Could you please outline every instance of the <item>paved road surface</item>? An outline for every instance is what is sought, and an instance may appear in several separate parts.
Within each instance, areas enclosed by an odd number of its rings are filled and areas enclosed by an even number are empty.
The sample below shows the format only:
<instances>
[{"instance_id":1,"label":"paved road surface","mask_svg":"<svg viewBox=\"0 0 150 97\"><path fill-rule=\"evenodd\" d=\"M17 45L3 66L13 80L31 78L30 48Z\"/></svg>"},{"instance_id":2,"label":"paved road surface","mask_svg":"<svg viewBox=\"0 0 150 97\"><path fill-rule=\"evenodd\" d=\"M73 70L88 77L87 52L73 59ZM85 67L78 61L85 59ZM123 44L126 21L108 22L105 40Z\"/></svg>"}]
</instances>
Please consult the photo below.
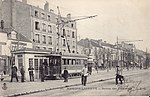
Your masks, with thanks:
<instances>
[{"instance_id":1,"label":"paved road surface","mask_svg":"<svg viewBox=\"0 0 150 97\"><path fill-rule=\"evenodd\" d=\"M60 96L69 96L67 97L74 96L111 96L109 95L118 96L134 96L132 95L139 96L145 96L150 95L150 72L145 73L132 76L126 77L125 80L126 80L125 84L120 85L115 85L115 81L114 80L110 80L106 81L93 83L89 84L86 85L88 86L81 86L83 85L71 87L61 89L46 91L47 92L43 92L27 95L23 96L25 97L32 96L36 97L47 96L51 97Z\"/></svg>"}]
</instances>

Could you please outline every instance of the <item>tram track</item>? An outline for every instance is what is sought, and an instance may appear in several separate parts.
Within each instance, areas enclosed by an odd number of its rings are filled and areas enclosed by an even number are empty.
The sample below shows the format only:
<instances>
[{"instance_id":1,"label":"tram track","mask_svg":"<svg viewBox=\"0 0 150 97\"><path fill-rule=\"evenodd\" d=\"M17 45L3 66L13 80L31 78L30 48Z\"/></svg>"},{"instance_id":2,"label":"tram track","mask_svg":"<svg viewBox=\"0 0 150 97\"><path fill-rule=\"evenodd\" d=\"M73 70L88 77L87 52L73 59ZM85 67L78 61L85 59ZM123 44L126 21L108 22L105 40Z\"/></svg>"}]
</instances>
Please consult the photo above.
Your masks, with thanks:
<instances>
[{"instance_id":1,"label":"tram track","mask_svg":"<svg viewBox=\"0 0 150 97\"><path fill-rule=\"evenodd\" d=\"M13 94L11 95L7 95L7 97L14 97L19 96L28 95L36 93L49 91L53 90L62 89L70 87L79 86L81 85L81 83L77 83L77 84L68 85L51 88L48 88L37 90L30 91L26 92ZM87 82L87 84L91 84L94 83L107 81L115 79L114 77L110 77L110 78L101 79L93 81ZM126 77L124 78L138 75L142 74L141 75L148 72L143 72L145 73L138 73L130 74L123 76Z\"/></svg>"}]
</instances>

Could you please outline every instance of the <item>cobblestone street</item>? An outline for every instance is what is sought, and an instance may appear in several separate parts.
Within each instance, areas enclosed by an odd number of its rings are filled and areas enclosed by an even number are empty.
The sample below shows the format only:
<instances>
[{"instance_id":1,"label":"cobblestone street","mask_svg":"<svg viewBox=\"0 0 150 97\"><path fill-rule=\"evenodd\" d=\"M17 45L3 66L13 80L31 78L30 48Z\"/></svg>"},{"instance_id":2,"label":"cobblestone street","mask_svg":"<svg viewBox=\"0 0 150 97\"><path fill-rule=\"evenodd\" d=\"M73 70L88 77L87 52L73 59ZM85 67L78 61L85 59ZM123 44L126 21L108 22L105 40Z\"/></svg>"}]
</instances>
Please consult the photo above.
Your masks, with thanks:
<instances>
[{"instance_id":1,"label":"cobblestone street","mask_svg":"<svg viewBox=\"0 0 150 97\"><path fill-rule=\"evenodd\" d=\"M10 78L6 79L2 82L0 82L0 85L3 86L3 83L6 83L7 87L8 87L7 90L3 90L2 88L0 89L1 93L0 94L3 94L0 96L11 96L20 94L21 95L26 93L30 94L31 93L43 91L43 92L49 89L50 91L56 89L64 88L66 87L77 86L81 84L80 78L71 79L70 78L68 83L64 83L63 80L48 80L44 82L39 82L41 81L37 80L34 82L23 82L25 83L17 82L9 82L8 83L9 79ZM96 73L96 71L92 72L94 73L88 77L88 83L93 82L95 82L101 80L113 79L115 78L115 70L110 70L108 73L105 69L105 71L99 71L99 73ZM126 75L131 75L136 74L149 72L149 69L145 70L137 70L123 71L123 75L128 76ZM114 79L114 84L115 84L115 80Z\"/></svg>"}]
</instances>

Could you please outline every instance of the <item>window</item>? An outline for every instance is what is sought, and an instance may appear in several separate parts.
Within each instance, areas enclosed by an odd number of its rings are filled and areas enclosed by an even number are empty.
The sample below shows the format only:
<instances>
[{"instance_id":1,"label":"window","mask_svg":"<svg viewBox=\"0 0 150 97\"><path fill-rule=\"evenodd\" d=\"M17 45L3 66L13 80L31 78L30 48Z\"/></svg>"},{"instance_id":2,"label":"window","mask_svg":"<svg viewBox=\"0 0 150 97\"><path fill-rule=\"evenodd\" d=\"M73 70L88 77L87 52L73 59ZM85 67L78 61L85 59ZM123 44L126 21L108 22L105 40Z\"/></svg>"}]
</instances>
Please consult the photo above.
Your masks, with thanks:
<instances>
[{"instance_id":1,"label":"window","mask_svg":"<svg viewBox=\"0 0 150 97\"><path fill-rule=\"evenodd\" d=\"M43 47L44 50L46 50L46 47Z\"/></svg>"},{"instance_id":2,"label":"window","mask_svg":"<svg viewBox=\"0 0 150 97\"><path fill-rule=\"evenodd\" d=\"M23 59L22 58L18 58L18 69L20 69L23 65Z\"/></svg>"},{"instance_id":3,"label":"window","mask_svg":"<svg viewBox=\"0 0 150 97\"><path fill-rule=\"evenodd\" d=\"M40 43L40 41L39 34L35 34L35 41L36 43Z\"/></svg>"},{"instance_id":4,"label":"window","mask_svg":"<svg viewBox=\"0 0 150 97\"><path fill-rule=\"evenodd\" d=\"M52 51L52 48L48 48L49 51Z\"/></svg>"},{"instance_id":5,"label":"window","mask_svg":"<svg viewBox=\"0 0 150 97\"><path fill-rule=\"evenodd\" d=\"M29 58L29 66L33 66L33 59L31 58Z\"/></svg>"},{"instance_id":6,"label":"window","mask_svg":"<svg viewBox=\"0 0 150 97\"><path fill-rule=\"evenodd\" d=\"M48 44L52 45L52 37L50 36L48 36Z\"/></svg>"},{"instance_id":7,"label":"window","mask_svg":"<svg viewBox=\"0 0 150 97\"><path fill-rule=\"evenodd\" d=\"M46 14L42 13L41 14L41 18L45 19L44 18L44 15Z\"/></svg>"},{"instance_id":8,"label":"window","mask_svg":"<svg viewBox=\"0 0 150 97\"><path fill-rule=\"evenodd\" d=\"M70 59L67 59L67 65L71 64L70 63Z\"/></svg>"},{"instance_id":9,"label":"window","mask_svg":"<svg viewBox=\"0 0 150 97\"><path fill-rule=\"evenodd\" d=\"M42 31L46 32L46 24L44 23L42 23Z\"/></svg>"},{"instance_id":10,"label":"window","mask_svg":"<svg viewBox=\"0 0 150 97\"><path fill-rule=\"evenodd\" d=\"M38 11L35 10L35 16L38 17Z\"/></svg>"},{"instance_id":11,"label":"window","mask_svg":"<svg viewBox=\"0 0 150 97\"><path fill-rule=\"evenodd\" d=\"M35 49L40 49L40 47L38 46L36 46Z\"/></svg>"},{"instance_id":12,"label":"window","mask_svg":"<svg viewBox=\"0 0 150 97\"><path fill-rule=\"evenodd\" d=\"M52 33L52 26L50 25L48 25L48 32Z\"/></svg>"},{"instance_id":13,"label":"window","mask_svg":"<svg viewBox=\"0 0 150 97\"><path fill-rule=\"evenodd\" d=\"M63 39L63 46L66 46L65 39Z\"/></svg>"},{"instance_id":14,"label":"window","mask_svg":"<svg viewBox=\"0 0 150 97\"><path fill-rule=\"evenodd\" d=\"M23 62L22 55L18 55L17 58L18 56L18 69L19 69L23 66Z\"/></svg>"},{"instance_id":15,"label":"window","mask_svg":"<svg viewBox=\"0 0 150 97\"><path fill-rule=\"evenodd\" d=\"M38 59L34 59L34 64L35 70L38 70Z\"/></svg>"},{"instance_id":16,"label":"window","mask_svg":"<svg viewBox=\"0 0 150 97\"><path fill-rule=\"evenodd\" d=\"M73 48L75 48L75 41L73 41Z\"/></svg>"},{"instance_id":17,"label":"window","mask_svg":"<svg viewBox=\"0 0 150 97\"><path fill-rule=\"evenodd\" d=\"M73 30L72 34L72 38L75 38L75 32Z\"/></svg>"},{"instance_id":18,"label":"window","mask_svg":"<svg viewBox=\"0 0 150 97\"><path fill-rule=\"evenodd\" d=\"M71 25L72 29L74 26L73 22Z\"/></svg>"},{"instance_id":19,"label":"window","mask_svg":"<svg viewBox=\"0 0 150 97\"><path fill-rule=\"evenodd\" d=\"M40 30L40 27L39 22L35 21L35 28L36 30Z\"/></svg>"},{"instance_id":20,"label":"window","mask_svg":"<svg viewBox=\"0 0 150 97\"><path fill-rule=\"evenodd\" d=\"M67 32L67 36L70 37L70 33L68 29Z\"/></svg>"},{"instance_id":21,"label":"window","mask_svg":"<svg viewBox=\"0 0 150 97\"><path fill-rule=\"evenodd\" d=\"M63 65L66 65L66 59L63 59L62 62Z\"/></svg>"},{"instance_id":22,"label":"window","mask_svg":"<svg viewBox=\"0 0 150 97\"><path fill-rule=\"evenodd\" d=\"M45 45L46 43L46 36L44 35L42 35L42 41Z\"/></svg>"},{"instance_id":23,"label":"window","mask_svg":"<svg viewBox=\"0 0 150 97\"><path fill-rule=\"evenodd\" d=\"M47 16L49 22L51 19L50 15Z\"/></svg>"},{"instance_id":24,"label":"window","mask_svg":"<svg viewBox=\"0 0 150 97\"><path fill-rule=\"evenodd\" d=\"M63 36L65 36L65 29L63 29Z\"/></svg>"}]
</instances>

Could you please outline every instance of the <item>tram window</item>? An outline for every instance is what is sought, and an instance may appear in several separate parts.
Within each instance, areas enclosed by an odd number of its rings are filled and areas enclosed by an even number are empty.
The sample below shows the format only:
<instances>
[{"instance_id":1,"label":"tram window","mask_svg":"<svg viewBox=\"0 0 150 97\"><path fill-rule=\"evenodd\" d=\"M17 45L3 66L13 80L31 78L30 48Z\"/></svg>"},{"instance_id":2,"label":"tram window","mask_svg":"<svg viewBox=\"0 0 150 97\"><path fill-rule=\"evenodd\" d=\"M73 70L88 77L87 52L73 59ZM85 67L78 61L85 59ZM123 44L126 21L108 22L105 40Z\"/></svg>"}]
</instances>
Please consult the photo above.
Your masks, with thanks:
<instances>
[{"instance_id":1,"label":"tram window","mask_svg":"<svg viewBox=\"0 0 150 97\"><path fill-rule=\"evenodd\" d=\"M80 59L78 60L80 65L81 65L81 60Z\"/></svg>"},{"instance_id":2,"label":"tram window","mask_svg":"<svg viewBox=\"0 0 150 97\"><path fill-rule=\"evenodd\" d=\"M63 59L62 64L64 65L68 65L66 63L66 59Z\"/></svg>"},{"instance_id":3,"label":"tram window","mask_svg":"<svg viewBox=\"0 0 150 97\"><path fill-rule=\"evenodd\" d=\"M67 59L67 65L69 65L69 59Z\"/></svg>"},{"instance_id":4,"label":"tram window","mask_svg":"<svg viewBox=\"0 0 150 97\"><path fill-rule=\"evenodd\" d=\"M73 62L74 63L72 58L72 66L73 64L74 66Z\"/></svg>"},{"instance_id":5,"label":"tram window","mask_svg":"<svg viewBox=\"0 0 150 97\"><path fill-rule=\"evenodd\" d=\"M79 63L79 59L77 59L76 62L77 66Z\"/></svg>"}]
</instances>

